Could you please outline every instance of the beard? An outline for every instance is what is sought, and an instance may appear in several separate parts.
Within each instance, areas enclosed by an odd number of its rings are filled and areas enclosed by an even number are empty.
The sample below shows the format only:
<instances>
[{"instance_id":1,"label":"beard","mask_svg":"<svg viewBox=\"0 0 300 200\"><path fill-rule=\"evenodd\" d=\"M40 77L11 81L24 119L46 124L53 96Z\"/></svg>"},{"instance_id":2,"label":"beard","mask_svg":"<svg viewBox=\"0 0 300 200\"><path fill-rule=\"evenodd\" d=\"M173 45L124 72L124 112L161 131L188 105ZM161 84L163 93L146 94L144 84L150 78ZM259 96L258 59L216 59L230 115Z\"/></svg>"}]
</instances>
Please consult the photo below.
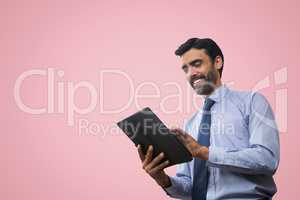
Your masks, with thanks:
<instances>
[{"instance_id":1,"label":"beard","mask_svg":"<svg viewBox=\"0 0 300 200\"><path fill-rule=\"evenodd\" d=\"M208 72L206 76L202 75L198 76L195 76L191 77L190 82L191 85L198 95L209 95L214 91L216 87L216 83L218 78L218 72L215 68L211 68ZM204 81L200 84L198 84L194 85L194 81L199 80L197 79L201 79Z\"/></svg>"}]
</instances>

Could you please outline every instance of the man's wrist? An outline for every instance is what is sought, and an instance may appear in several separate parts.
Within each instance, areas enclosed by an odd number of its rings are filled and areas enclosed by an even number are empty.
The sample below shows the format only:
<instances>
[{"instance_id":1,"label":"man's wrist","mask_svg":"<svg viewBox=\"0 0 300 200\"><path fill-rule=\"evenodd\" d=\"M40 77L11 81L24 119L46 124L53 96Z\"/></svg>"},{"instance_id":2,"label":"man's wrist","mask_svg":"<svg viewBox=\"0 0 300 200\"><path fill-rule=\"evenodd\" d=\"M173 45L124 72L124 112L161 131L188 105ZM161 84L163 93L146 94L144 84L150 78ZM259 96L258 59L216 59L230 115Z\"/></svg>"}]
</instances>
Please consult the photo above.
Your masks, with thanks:
<instances>
[{"instance_id":1,"label":"man's wrist","mask_svg":"<svg viewBox=\"0 0 300 200\"><path fill-rule=\"evenodd\" d=\"M171 181L168 175L164 175L162 179L157 180L157 182L161 187L166 188L170 187L172 185L171 182Z\"/></svg>"},{"instance_id":2,"label":"man's wrist","mask_svg":"<svg viewBox=\"0 0 300 200\"><path fill-rule=\"evenodd\" d=\"M205 146L200 146L196 157L201 159L204 160L208 160L209 154L209 148Z\"/></svg>"}]
</instances>

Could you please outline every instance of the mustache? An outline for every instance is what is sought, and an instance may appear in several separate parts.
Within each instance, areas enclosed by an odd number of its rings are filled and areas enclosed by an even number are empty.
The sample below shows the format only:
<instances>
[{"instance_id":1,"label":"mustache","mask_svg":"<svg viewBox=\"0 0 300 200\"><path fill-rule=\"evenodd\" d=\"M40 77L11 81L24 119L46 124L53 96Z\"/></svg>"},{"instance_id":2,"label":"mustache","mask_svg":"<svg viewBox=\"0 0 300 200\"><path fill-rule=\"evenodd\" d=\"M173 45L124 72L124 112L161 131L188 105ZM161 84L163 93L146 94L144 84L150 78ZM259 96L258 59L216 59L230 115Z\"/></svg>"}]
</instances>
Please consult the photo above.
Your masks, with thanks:
<instances>
[{"instance_id":1,"label":"mustache","mask_svg":"<svg viewBox=\"0 0 300 200\"><path fill-rule=\"evenodd\" d=\"M199 79L203 79L207 81L207 77L204 75L195 75L191 77L190 79L190 83L192 86L194 81Z\"/></svg>"}]
</instances>

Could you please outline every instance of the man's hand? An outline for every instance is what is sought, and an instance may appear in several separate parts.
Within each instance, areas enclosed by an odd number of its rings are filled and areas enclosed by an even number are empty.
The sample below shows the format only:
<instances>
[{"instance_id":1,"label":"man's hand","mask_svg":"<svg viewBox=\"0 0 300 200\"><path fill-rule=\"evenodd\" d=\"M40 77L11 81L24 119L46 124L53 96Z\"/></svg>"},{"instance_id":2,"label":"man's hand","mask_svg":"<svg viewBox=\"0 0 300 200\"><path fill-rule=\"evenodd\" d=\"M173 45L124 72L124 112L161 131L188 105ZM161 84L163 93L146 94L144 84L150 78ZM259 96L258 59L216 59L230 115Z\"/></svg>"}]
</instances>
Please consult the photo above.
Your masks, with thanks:
<instances>
[{"instance_id":1,"label":"man's hand","mask_svg":"<svg viewBox=\"0 0 300 200\"><path fill-rule=\"evenodd\" d=\"M141 148L141 145L138 145L138 152L143 165L143 169L162 187L165 188L171 186L171 182L168 175L164 172L164 168L169 164L169 161L168 160L161 163L164 157L164 156L163 152L153 159L152 160L153 152L153 147L151 144L147 150L147 152L145 156Z\"/></svg>"},{"instance_id":2,"label":"man's hand","mask_svg":"<svg viewBox=\"0 0 300 200\"><path fill-rule=\"evenodd\" d=\"M199 158L203 160L208 160L209 150L207 147L201 145L190 135L181 129L179 128L171 128L170 131L174 133L177 137L186 147L189 150L193 157L195 157Z\"/></svg>"}]
</instances>

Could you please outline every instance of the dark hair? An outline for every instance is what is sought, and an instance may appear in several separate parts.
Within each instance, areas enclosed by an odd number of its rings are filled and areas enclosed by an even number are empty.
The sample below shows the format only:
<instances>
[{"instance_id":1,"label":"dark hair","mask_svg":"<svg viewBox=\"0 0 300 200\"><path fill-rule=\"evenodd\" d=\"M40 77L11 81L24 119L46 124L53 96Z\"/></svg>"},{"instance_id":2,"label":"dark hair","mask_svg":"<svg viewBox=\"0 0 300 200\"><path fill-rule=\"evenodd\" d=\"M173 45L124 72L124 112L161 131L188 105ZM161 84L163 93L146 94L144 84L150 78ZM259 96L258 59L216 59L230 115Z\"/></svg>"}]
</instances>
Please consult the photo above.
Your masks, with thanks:
<instances>
[{"instance_id":1,"label":"dark hair","mask_svg":"<svg viewBox=\"0 0 300 200\"><path fill-rule=\"evenodd\" d=\"M223 67L218 70L221 78L224 65L224 59L223 54L220 48L216 43L216 42L209 38L205 38L201 39L197 38L189 38L185 43L181 44L175 52L175 55L180 56L181 56L186 52L192 48L201 49L205 49L205 50L207 54L211 59L212 63L218 55L221 56L221 57L223 61Z\"/></svg>"}]
</instances>

